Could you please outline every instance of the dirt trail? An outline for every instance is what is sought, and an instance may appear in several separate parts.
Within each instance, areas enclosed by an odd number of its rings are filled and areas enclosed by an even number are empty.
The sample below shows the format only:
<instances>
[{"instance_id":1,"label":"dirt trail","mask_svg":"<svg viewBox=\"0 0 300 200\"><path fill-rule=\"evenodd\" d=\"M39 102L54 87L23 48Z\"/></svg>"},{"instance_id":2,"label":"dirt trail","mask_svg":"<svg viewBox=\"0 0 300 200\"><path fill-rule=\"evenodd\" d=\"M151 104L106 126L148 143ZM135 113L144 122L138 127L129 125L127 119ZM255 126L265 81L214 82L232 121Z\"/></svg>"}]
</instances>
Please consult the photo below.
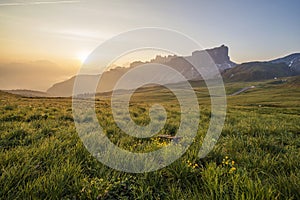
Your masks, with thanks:
<instances>
[{"instance_id":1,"label":"dirt trail","mask_svg":"<svg viewBox=\"0 0 300 200\"><path fill-rule=\"evenodd\" d=\"M246 87L241 89L236 92L235 92L229 96L234 96L246 91L250 89L252 89L256 87L254 86L248 86L250 87Z\"/></svg>"}]
</instances>

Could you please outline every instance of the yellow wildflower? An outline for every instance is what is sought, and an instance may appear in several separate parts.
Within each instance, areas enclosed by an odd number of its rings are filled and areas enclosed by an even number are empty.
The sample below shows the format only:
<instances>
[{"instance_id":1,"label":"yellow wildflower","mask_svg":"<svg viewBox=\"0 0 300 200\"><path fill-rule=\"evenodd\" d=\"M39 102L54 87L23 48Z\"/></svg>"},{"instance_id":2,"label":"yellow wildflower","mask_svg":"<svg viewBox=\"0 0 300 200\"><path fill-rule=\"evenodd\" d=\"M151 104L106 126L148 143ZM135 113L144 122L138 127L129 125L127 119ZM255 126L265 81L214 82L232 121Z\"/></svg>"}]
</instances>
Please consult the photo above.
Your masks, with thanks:
<instances>
[{"instance_id":1,"label":"yellow wildflower","mask_svg":"<svg viewBox=\"0 0 300 200\"><path fill-rule=\"evenodd\" d=\"M234 173L232 172L236 171L236 169L237 168L233 167L229 170L229 173Z\"/></svg>"}]
</instances>

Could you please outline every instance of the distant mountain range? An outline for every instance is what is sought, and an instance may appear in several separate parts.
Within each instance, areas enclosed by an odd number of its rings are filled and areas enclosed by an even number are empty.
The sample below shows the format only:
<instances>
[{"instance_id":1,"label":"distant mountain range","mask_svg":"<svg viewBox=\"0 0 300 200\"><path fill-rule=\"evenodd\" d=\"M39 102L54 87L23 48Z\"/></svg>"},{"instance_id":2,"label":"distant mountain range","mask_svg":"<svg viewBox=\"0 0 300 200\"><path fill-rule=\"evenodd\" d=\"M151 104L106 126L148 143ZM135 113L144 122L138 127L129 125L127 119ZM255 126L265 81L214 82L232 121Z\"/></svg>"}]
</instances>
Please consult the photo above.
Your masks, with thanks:
<instances>
[{"instance_id":1,"label":"distant mountain range","mask_svg":"<svg viewBox=\"0 0 300 200\"><path fill-rule=\"evenodd\" d=\"M139 61L132 62L128 68L122 67L117 67L104 72L101 77L101 80L97 89L97 92L102 92L111 91L114 87L116 82L127 72L133 68L143 64L152 63L157 63L169 66L174 69L181 73L187 80L201 80L202 78L200 74L195 70L194 65L200 66L213 61L221 72L227 69L235 67L236 63L232 62L228 55L228 47L223 45L216 48L198 51L194 51L191 56L181 57L182 56L171 55L163 57L159 55L155 58L147 62L143 62ZM73 91L73 86L76 76L75 76L67 80L56 84L55 84L50 88L46 91L51 95L56 96L71 96ZM170 83L175 83L179 81L176 77L168 76L167 77L163 74L156 74L155 80L165 80L165 84ZM92 82L97 79L99 75L80 75L82 79L85 83ZM124 89L130 89L130 87L124 85Z\"/></svg>"},{"instance_id":2,"label":"distant mountain range","mask_svg":"<svg viewBox=\"0 0 300 200\"><path fill-rule=\"evenodd\" d=\"M228 47L224 45L219 47L198 51L194 51L191 56L182 57L174 55L164 56L165 57L159 55L147 62L136 61L131 63L129 67L117 67L104 72L101 77L101 79L96 92L102 92L111 91L114 87L115 83L128 71L140 65L150 63L157 63L169 66L181 73L187 80L202 80L201 76L194 67L195 65L200 66L207 66L209 62L207 59L208 54L212 60L216 65L220 72L225 82L244 81L257 81L269 79L276 79L282 77L296 76L300 75L300 53L291 54L285 57L263 62L250 62L238 64L230 60L228 53ZM39 96L58 96L62 97L71 96L73 92L73 87L76 77L75 75L73 77L65 81L57 83L51 87L44 93L25 90L15 90L11 93L20 93L24 92L28 95ZM165 84L170 83L175 83L179 82L176 77L168 76L159 73L153 78L165 80ZM95 82L99 77L101 75L79 75L82 81L83 81L87 84ZM122 89L130 89L129 86L124 85ZM215 74L215 71L210 72Z\"/></svg>"}]
</instances>

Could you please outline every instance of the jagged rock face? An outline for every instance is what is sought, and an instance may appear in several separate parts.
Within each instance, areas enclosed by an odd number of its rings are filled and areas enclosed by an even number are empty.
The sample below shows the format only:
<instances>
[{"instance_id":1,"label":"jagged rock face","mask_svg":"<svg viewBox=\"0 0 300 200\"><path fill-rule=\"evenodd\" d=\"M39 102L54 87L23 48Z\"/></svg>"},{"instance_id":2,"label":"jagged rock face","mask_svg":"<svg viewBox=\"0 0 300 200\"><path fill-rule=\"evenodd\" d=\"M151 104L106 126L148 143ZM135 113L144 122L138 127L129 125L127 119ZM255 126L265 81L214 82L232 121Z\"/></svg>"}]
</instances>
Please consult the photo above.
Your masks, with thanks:
<instances>
[{"instance_id":1,"label":"jagged rock face","mask_svg":"<svg viewBox=\"0 0 300 200\"><path fill-rule=\"evenodd\" d=\"M202 57L205 52L208 53L215 63L218 64L229 63L230 61L230 59L228 55L228 47L224 45L221 46L216 48L204 50L205 51L195 51L192 53L192 57Z\"/></svg>"},{"instance_id":2,"label":"jagged rock face","mask_svg":"<svg viewBox=\"0 0 300 200\"><path fill-rule=\"evenodd\" d=\"M220 64L232 62L230 60L230 58L228 54L228 47L223 45L221 47L207 50L208 53L212 58L216 64Z\"/></svg>"},{"instance_id":3,"label":"jagged rock face","mask_svg":"<svg viewBox=\"0 0 300 200\"><path fill-rule=\"evenodd\" d=\"M205 51L196 51L192 53L192 59L198 59L200 63L201 61L202 63L201 59L202 61L204 56L208 54L214 62L220 71L221 72L223 72L225 70L233 67L237 65L236 64L230 60L230 58L228 54L229 51L227 46L223 45L221 46L216 48L204 50Z\"/></svg>"},{"instance_id":4,"label":"jagged rock face","mask_svg":"<svg viewBox=\"0 0 300 200\"><path fill-rule=\"evenodd\" d=\"M156 56L156 58L150 61L145 63L158 63L166 65L171 67L179 72L188 80L198 80L203 79L202 75L198 73L198 69L205 74L206 74L206 78L211 78L215 77L218 73L223 71L226 69L234 67L236 64L231 61L228 55L228 47L223 45L212 49L203 50L199 51L194 51L191 56L182 57L180 56L166 56L164 57L160 56ZM175 83L179 81L169 76L166 80L169 83ZM140 61L132 63L131 67L135 67L144 63ZM217 71L213 65L216 65L219 71ZM159 74L155 78L160 79Z\"/></svg>"}]
</instances>

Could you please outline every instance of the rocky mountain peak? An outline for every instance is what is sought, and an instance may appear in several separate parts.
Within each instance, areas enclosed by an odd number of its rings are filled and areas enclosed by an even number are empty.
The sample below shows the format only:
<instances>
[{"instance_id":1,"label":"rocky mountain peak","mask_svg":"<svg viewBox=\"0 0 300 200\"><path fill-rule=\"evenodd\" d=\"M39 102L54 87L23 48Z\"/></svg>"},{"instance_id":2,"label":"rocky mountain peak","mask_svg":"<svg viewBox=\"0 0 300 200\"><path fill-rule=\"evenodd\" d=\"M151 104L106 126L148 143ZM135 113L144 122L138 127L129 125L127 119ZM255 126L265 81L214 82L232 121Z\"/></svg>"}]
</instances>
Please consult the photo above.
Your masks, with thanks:
<instances>
[{"instance_id":1,"label":"rocky mountain peak","mask_svg":"<svg viewBox=\"0 0 300 200\"><path fill-rule=\"evenodd\" d=\"M229 51L227 46L223 45L219 46L221 47L218 47L210 49L205 50L195 51L192 53L192 57L199 57L203 56L204 53L208 53L212 59L213 59L216 64L231 63L230 58L228 54Z\"/></svg>"}]
</instances>

